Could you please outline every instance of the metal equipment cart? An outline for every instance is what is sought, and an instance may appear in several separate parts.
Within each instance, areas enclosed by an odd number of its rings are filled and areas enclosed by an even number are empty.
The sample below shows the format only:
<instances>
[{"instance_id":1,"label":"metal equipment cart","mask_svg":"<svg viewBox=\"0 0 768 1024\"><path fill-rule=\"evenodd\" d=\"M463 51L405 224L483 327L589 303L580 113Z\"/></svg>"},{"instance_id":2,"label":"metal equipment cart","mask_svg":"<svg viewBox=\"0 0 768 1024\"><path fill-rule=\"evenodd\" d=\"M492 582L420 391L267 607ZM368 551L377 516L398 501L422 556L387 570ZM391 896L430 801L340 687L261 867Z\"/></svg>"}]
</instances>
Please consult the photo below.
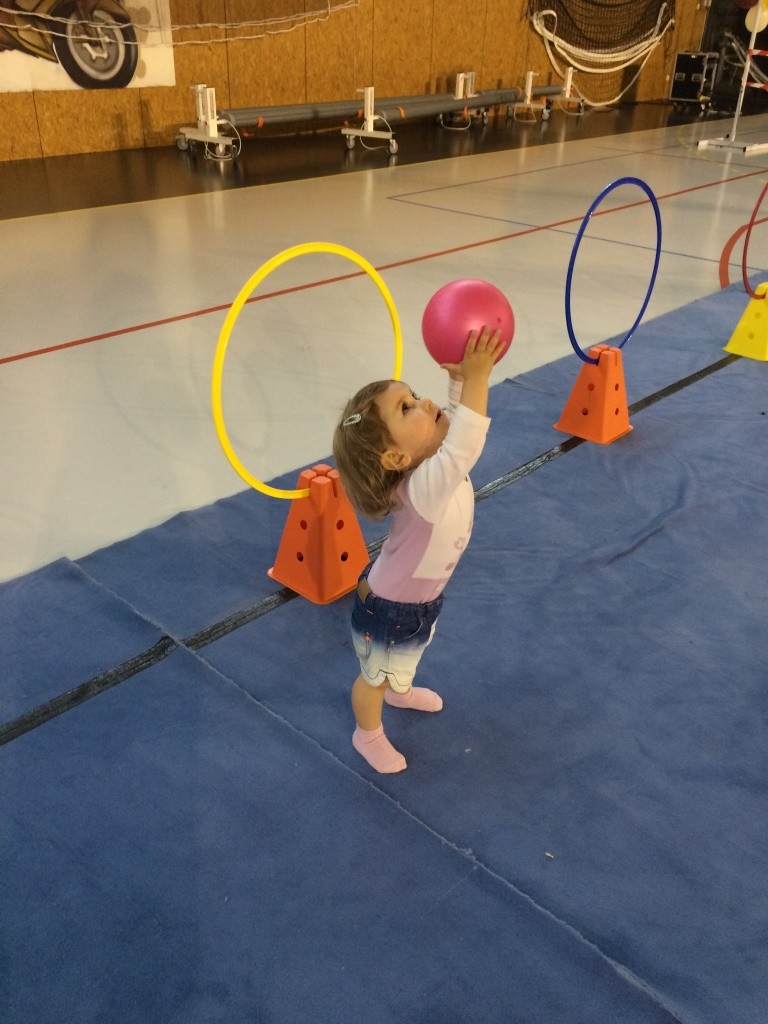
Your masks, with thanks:
<instances>
[{"instance_id":1,"label":"metal equipment cart","mask_svg":"<svg viewBox=\"0 0 768 1024\"><path fill-rule=\"evenodd\" d=\"M719 56L718 52L693 52L689 51L676 53L675 63L670 92L670 98L677 109L679 105L695 103L704 111L710 106L718 66Z\"/></svg>"}]
</instances>

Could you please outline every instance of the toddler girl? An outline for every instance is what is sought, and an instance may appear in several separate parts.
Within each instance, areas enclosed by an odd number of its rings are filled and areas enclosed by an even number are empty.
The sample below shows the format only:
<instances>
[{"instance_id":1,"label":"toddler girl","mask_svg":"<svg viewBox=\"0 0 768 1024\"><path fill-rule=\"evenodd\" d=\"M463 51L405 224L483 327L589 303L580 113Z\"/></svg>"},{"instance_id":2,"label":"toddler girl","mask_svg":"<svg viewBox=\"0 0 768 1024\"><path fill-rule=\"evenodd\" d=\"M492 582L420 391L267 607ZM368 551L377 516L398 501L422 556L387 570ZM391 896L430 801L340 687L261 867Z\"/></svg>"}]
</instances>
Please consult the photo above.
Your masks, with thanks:
<instances>
[{"instance_id":1,"label":"toddler girl","mask_svg":"<svg viewBox=\"0 0 768 1024\"><path fill-rule=\"evenodd\" d=\"M469 539L473 523L474 493L467 474L480 456L490 422L487 416L488 379L501 344L499 332L471 332L460 364L441 364L449 373L449 408L443 411L429 399L419 397L402 381L380 381L365 386L350 400L334 433L333 448L336 465L347 494L354 506L367 517L382 519L392 512L391 528L377 559L362 572L354 598L351 632L361 671L352 688L352 706L356 724L352 745L378 773L394 773L406 769L406 761L385 736L382 725L383 704L436 713L443 707L442 698L432 690L412 685L420 657L432 639L443 600L442 592Z\"/></svg>"}]
</instances>

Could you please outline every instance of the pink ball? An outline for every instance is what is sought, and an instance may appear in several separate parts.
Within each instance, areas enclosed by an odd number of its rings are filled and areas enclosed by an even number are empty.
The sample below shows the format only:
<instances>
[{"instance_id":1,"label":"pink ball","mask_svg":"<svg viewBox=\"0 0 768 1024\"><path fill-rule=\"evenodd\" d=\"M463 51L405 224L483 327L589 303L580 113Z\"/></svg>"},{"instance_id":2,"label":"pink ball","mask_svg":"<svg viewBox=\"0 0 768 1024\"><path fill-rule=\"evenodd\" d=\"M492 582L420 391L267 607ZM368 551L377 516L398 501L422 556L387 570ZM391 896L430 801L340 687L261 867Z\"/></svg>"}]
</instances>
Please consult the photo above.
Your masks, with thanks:
<instances>
[{"instance_id":1,"label":"pink ball","mask_svg":"<svg viewBox=\"0 0 768 1024\"><path fill-rule=\"evenodd\" d=\"M461 362L470 331L486 326L493 331L500 329L502 346L495 363L506 353L514 334L514 316L511 306L502 292L493 285L481 280L464 279L451 282L438 290L428 302L422 318L422 333L425 344L431 356L440 364Z\"/></svg>"}]
</instances>

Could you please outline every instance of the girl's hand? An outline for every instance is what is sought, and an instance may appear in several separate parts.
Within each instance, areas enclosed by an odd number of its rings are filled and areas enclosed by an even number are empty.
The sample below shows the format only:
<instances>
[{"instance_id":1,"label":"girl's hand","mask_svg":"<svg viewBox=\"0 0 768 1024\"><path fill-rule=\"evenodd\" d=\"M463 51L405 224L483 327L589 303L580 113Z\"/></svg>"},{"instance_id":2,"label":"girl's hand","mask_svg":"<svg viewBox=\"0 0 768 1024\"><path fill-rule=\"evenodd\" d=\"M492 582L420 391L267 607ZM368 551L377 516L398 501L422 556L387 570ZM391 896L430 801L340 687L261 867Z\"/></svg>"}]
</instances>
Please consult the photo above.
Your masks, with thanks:
<instances>
[{"instance_id":1,"label":"girl's hand","mask_svg":"<svg viewBox=\"0 0 768 1024\"><path fill-rule=\"evenodd\" d=\"M440 364L442 368L448 371L451 379L465 381L474 377L487 378L490 374L501 346L501 333L499 329L492 333L488 327L483 327L480 332L474 331L470 332L465 350L464 356L461 363L448 363Z\"/></svg>"}]
</instances>

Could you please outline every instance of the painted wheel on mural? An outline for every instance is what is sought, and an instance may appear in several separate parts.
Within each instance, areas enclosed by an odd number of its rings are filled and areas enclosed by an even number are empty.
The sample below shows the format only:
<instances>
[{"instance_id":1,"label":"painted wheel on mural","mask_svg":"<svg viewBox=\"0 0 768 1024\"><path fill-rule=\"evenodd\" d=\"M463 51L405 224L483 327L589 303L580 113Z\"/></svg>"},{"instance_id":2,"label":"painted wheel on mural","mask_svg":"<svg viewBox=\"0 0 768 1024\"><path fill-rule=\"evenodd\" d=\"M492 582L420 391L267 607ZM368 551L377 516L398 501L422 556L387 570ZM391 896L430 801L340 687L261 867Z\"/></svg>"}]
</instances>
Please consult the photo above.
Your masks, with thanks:
<instances>
[{"instance_id":1,"label":"painted wheel on mural","mask_svg":"<svg viewBox=\"0 0 768 1024\"><path fill-rule=\"evenodd\" d=\"M136 34L130 19L114 0L108 0L103 5L96 1L89 21L82 21L77 15L75 0L65 0L55 11L56 15L67 20L57 28L52 40L56 55L62 67L76 84L87 89L123 88L129 84L136 70L138 59L138 48Z\"/></svg>"}]
</instances>

